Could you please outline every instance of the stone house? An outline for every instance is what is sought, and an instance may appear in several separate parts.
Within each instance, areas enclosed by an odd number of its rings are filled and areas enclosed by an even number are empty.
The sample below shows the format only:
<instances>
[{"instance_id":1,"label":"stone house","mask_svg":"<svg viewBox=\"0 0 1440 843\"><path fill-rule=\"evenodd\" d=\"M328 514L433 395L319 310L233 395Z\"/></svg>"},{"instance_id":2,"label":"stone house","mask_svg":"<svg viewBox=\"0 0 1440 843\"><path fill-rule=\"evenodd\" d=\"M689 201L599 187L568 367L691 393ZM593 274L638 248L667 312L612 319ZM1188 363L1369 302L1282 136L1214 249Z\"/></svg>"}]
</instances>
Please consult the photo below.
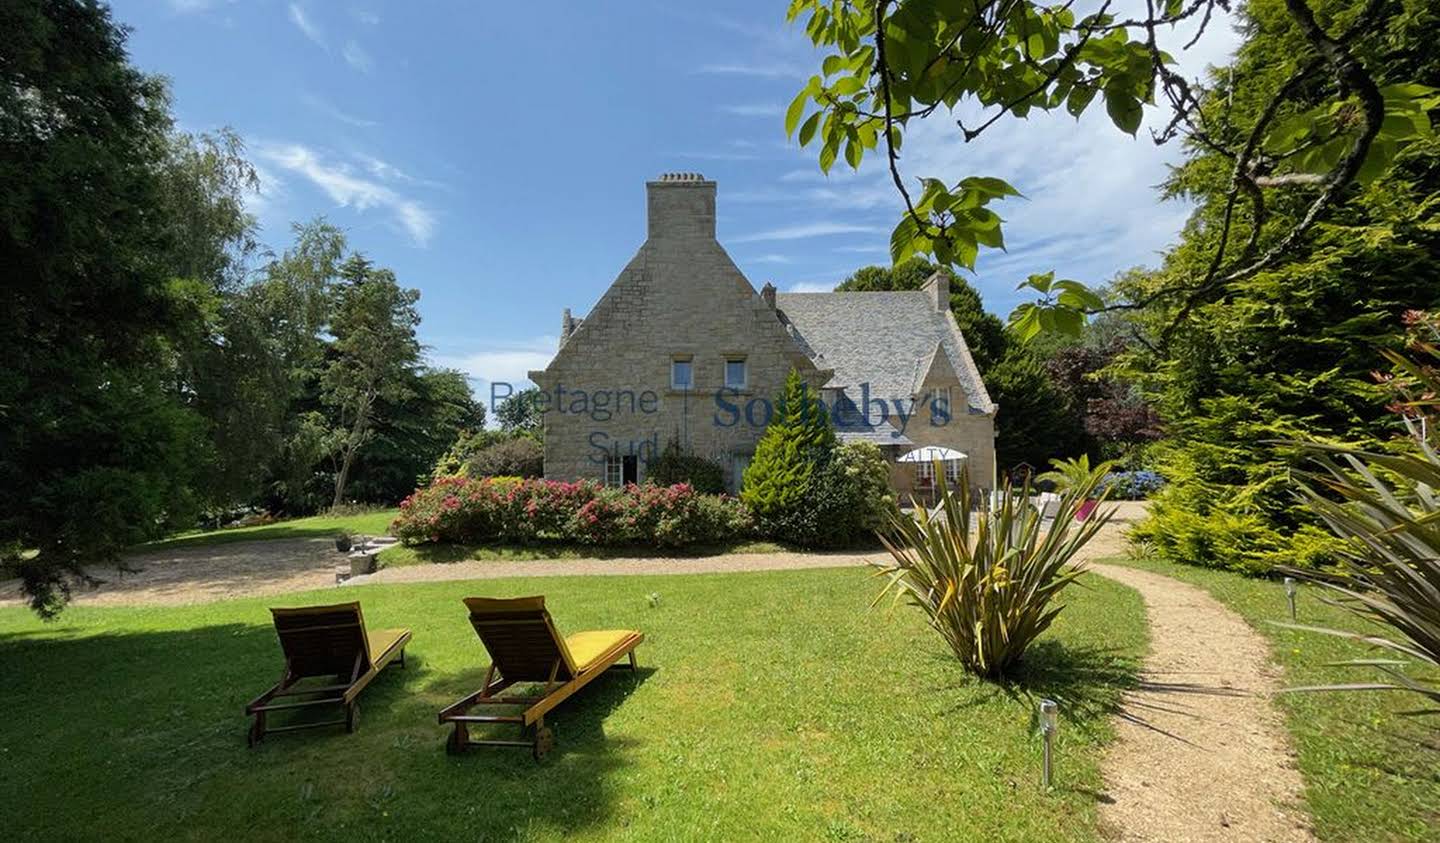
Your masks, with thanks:
<instances>
[{"instance_id":1,"label":"stone house","mask_svg":"<svg viewBox=\"0 0 1440 843\"><path fill-rule=\"evenodd\" d=\"M948 283L938 273L918 292L777 294L772 284L757 293L715 238L716 184L696 174L669 174L647 184L648 238L583 320L564 311L559 349L545 370L531 371L544 421L545 476L552 479L591 478L613 484L644 481L647 465L673 440L686 450L721 463L731 490L737 490L788 372L794 368L820 395L841 438L874 441L891 462L893 485L904 494L930 483L931 464L897 461L922 446L942 446L966 454L974 486L989 487L994 470L995 410L949 307Z\"/></svg>"}]
</instances>

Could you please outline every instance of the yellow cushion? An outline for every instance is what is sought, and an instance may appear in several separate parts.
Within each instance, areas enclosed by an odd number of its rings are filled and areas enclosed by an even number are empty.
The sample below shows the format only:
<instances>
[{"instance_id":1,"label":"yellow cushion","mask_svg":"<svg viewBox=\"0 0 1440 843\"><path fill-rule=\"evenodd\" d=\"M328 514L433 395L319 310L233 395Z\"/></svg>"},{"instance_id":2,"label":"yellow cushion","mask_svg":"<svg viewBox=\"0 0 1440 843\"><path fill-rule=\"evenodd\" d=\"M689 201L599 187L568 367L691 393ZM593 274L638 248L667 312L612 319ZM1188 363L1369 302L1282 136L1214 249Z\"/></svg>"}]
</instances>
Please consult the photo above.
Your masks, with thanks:
<instances>
[{"instance_id":1,"label":"yellow cushion","mask_svg":"<svg viewBox=\"0 0 1440 843\"><path fill-rule=\"evenodd\" d=\"M393 654L387 652L397 646L401 640L408 634L409 630L401 628L392 629L374 630L367 632L368 645L370 657L377 665L382 664Z\"/></svg>"},{"instance_id":2,"label":"yellow cushion","mask_svg":"<svg viewBox=\"0 0 1440 843\"><path fill-rule=\"evenodd\" d=\"M585 671L605 653L629 637L638 635L638 633L630 630L600 630L575 633L566 637L565 642L578 671Z\"/></svg>"}]
</instances>

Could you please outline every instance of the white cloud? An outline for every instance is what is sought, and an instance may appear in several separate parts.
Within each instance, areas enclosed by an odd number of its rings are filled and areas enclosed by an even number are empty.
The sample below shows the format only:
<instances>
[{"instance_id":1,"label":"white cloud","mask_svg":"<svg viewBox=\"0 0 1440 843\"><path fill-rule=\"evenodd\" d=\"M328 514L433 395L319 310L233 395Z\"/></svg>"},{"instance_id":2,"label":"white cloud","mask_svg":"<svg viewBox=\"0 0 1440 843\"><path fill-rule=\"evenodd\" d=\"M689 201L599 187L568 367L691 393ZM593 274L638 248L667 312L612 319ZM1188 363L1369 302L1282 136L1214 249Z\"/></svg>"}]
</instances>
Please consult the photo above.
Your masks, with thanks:
<instances>
[{"instance_id":1,"label":"white cloud","mask_svg":"<svg viewBox=\"0 0 1440 843\"><path fill-rule=\"evenodd\" d=\"M370 55L354 40L348 40L343 48L342 55L346 62L353 68L363 73L370 73L373 68L373 61Z\"/></svg>"},{"instance_id":2,"label":"white cloud","mask_svg":"<svg viewBox=\"0 0 1440 843\"><path fill-rule=\"evenodd\" d=\"M381 22L381 18L378 13L371 10L363 9L356 9L351 11L358 22L371 26L377 25Z\"/></svg>"},{"instance_id":3,"label":"white cloud","mask_svg":"<svg viewBox=\"0 0 1440 843\"><path fill-rule=\"evenodd\" d=\"M778 117L784 113L784 108L778 104L768 103L757 103L755 104L735 104L718 106L719 111L736 116L749 117Z\"/></svg>"},{"instance_id":4,"label":"white cloud","mask_svg":"<svg viewBox=\"0 0 1440 843\"><path fill-rule=\"evenodd\" d=\"M703 64L692 73L710 75L732 75L765 78L805 78L807 70L797 64L775 63L737 64L728 63Z\"/></svg>"},{"instance_id":5,"label":"white cloud","mask_svg":"<svg viewBox=\"0 0 1440 843\"><path fill-rule=\"evenodd\" d=\"M785 292L794 293L825 293L832 292L837 282L826 282L808 281L806 282L797 282L790 285Z\"/></svg>"},{"instance_id":6,"label":"white cloud","mask_svg":"<svg viewBox=\"0 0 1440 843\"><path fill-rule=\"evenodd\" d=\"M289 20L311 41L321 47L328 49L323 33L319 27L311 21L301 6L297 3L290 3L288 7Z\"/></svg>"},{"instance_id":7,"label":"white cloud","mask_svg":"<svg viewBox=\"0 0 1440 843\"><path fill-rule=\"evenodd\" d=\"M528 371L544 369L554 356L558 347L558 337L546 335L518 341L489 343L477 349L468 350L454 349L431 356L435 365L457 369L467 374L475 386L477 396L489 407L493 384L498 399L507 394L501 384L508 384L516 392L533 385L528 378Z\"/></svg>"},{"instance_id":8,"label":"white cloud","mask_svg":"<svg viewBox=\"0 0 1440 843\"><path fill-rule=\"evenodd\" d=\"M223 3L233 3L235 0L168 0L168 4L173 11L182 14L204 12Z\"/></svg>"},{"instance_id":9,"label":"white cloud","mask_svg":"<svg viewBox=\"0 0 1440 843\"><path fill-rule=\"evenodd\" d=\"M835 222L813 222L780 227L728 239L730 243L738 243L795 240L843 234L874 233L882 230L874 226Z\"/></svg>"},{"instance_id":10,"label":"white cloud","mask_svg":"<svg viewBox=\"0 0 1440 843\"><path fill-rule=\"evenodd\" d=\"M301 101L313 109L320 112L333 119L360 128L370 128L380 125L377 121L363 118L349 114L323 99L310 93L302 93L300 97Z\"/></svg>"},{"instance_id":11,"label":"white cloud","mask_svg":"<svg viewBox=\"0 0 1440 843\"><path fill-rule=\"evenodd\" d=\"M763 264L789 264L793 262L792 258L781 254L766 254L747 259L746 263Z\"/></svg>"},{"instance_id":12,"label":"white cloud","mask_svg":"<svg viewBox=\"0 0 1440 843\"><path fill-rule=\"evenodd\" d=\"M385 184L357 175L348 163L325 160L319 153L301 144L260 144L256 146L257 155L273 165L301 176L319 188L337 204L362 212L375 208L388 210L417 245L425 246L434 232L436 221L434 215L418 200L401 194Z\"/></svg>"}]
</instances>

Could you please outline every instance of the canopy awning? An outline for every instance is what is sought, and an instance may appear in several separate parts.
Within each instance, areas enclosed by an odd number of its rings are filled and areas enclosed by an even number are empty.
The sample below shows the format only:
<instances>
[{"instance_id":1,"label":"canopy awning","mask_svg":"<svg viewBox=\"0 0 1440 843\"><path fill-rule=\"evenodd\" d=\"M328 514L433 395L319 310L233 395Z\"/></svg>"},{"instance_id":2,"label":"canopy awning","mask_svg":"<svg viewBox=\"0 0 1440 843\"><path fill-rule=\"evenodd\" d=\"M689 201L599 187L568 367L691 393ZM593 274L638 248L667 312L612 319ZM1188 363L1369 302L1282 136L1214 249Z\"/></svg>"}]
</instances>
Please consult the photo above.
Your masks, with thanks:
<instances>
[{"instance_id":1,"label":"canopy awning","mask_svg":"<svg viewBox=\"0 0 1440 843\"><path fill-rule=\"evenodd\" d=\"M939 446L925 446L910 451L898 458L897 462L911 462L928 463L938 460L944 462L958 461L967 459L967 455L959 451Z\"/></svg>"}]
</instances>

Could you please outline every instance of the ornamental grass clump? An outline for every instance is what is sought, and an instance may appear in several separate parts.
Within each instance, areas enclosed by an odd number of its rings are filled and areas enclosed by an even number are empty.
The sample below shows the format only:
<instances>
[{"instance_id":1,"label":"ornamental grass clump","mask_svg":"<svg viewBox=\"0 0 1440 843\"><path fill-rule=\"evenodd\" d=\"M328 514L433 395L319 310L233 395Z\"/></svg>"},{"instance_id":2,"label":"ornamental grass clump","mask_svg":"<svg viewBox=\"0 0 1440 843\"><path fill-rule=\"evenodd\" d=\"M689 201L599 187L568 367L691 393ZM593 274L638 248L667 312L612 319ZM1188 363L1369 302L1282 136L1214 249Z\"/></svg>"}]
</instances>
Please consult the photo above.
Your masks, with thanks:
<instances>
[{"instance_id":1,"label":"ornamental grass clump","mask_svg":"<svg viewBox=\"0 0 1440 843\"><path fill-rule=\"evenodd\" d=\"M1053 603L1055 597L1082 574L1083 566L1069 564L1079 550L1108 522L1114 510L1100 510L1081 523L1075 517L1079 506L1094 495L1104 472L1096 471L1063 493L1054 522L1044 521L1031 501L1028 482L1017 489L1007 483L995 508L974 499L966 470L952 492L945 480L943 466L936 464L935 476L941 504L935 515L917 505L914 515L896 513L880 536L892 559L873 563L888 581L876 602L889 593L918 607L954 652L966 671L988 678L1000 678L1017 666L1029 646L1048 628L1064 607Z\"/></svg>"}]
</instances>

